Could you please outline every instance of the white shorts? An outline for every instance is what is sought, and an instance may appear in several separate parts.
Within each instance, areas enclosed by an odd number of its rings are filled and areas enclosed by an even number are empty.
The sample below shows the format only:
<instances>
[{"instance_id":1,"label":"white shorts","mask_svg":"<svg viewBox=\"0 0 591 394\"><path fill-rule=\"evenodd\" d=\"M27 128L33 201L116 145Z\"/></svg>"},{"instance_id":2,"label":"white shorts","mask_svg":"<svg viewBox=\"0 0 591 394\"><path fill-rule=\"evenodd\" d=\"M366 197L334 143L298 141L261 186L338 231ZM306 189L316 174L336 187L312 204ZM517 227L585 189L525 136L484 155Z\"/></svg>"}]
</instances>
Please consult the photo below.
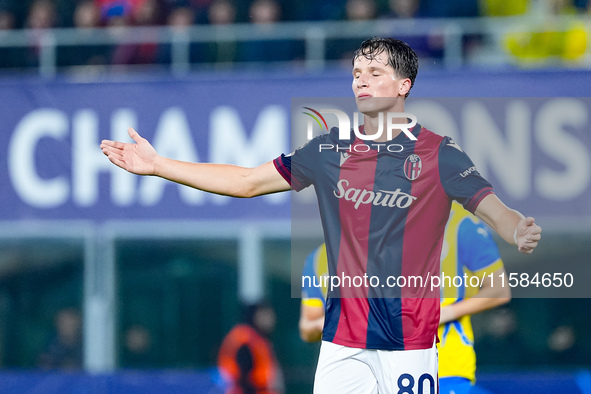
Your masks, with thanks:
<instances>
[{"instance_id":1,"label":"white shorts","mask_svg":"<svg viewBox=\"0 0 591 394\"><path fill-rule=\"evenodd\" d=\"M339 345L330 342L322 341L314 385L314 394L407 394L438 394L438 360L437 349L435 345L431 349L395 351L352 348Z\"/></svg>"}]
</instances>

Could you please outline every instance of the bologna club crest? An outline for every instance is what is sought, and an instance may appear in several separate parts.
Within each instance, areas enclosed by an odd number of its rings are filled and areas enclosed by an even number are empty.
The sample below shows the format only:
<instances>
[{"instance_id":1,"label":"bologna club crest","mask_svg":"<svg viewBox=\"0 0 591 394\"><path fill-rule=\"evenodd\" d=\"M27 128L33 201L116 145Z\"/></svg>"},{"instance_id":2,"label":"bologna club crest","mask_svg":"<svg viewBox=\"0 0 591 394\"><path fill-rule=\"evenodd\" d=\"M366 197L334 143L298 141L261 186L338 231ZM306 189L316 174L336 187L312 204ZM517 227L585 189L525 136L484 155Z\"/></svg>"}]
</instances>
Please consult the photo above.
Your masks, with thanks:
<instances>
[{"instance_id":1,"label":"bologna club crest","mask_svg":"<svg viewBox=\"0 0 591 394\"><path fill-rule=\"evenodd\" d=\"M418 178L421 172L422 168L422 161L418 155L414 154L408 156L404 163L404 172L406 177L410 180L414 180Z\"/></svg>"}]
</instances>

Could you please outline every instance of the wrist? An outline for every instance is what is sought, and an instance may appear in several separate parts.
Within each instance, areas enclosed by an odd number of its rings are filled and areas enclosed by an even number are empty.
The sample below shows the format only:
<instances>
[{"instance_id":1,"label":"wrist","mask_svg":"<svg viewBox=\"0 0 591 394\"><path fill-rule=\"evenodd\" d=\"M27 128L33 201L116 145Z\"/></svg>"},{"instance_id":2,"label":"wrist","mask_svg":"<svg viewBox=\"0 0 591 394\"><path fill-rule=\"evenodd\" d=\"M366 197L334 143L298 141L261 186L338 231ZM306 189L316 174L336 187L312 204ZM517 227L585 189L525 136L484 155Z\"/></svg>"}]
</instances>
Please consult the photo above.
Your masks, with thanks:
<instances>
[{"instance_id":1,"label":"wrist","mask_svg":"<svg viewBox=\"0 0 591 394\"><path fill-rule=\"evenodd\" d=\"M513 236L514 244L516 245L518 244L517 239L517 226L514 231Z\"/></svg>"},{"instance_id":2,"label":"wrist","mask_svg":"<svg viewBox=\"0 0 591 394\"><path fill-rule=\"evenodd\" d=\"M457 320L456 315L456 309L454 304L452 304L448 306L448 321L453 321Z\"/></svg>"},{"instance_id":3,"label":"wrist","mask_svg":"<svg viewBox=\"0 0 591 394\"><path fill-rule=\"evenodd\" d=\"M157 176L161 176L163 164L162 162L164 158L158 155L155 156L153 163L153 167L154 167L151 175Z\"/></svg>"}]
</instances>

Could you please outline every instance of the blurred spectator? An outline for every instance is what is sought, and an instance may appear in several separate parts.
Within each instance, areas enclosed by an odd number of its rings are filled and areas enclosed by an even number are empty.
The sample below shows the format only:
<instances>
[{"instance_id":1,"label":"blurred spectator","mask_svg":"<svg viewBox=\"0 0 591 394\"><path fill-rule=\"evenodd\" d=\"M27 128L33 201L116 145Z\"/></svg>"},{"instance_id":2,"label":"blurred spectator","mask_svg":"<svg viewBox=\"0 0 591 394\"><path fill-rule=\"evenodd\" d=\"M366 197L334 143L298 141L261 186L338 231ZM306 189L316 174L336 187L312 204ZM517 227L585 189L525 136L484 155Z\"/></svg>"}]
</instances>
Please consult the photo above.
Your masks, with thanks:
<instances>
[{"instance_id":1,"label":"blurred spectator","mask_svg":"<svg viewBox=\"0 0 591 394\"><path fill-rule=\"evenodd\" d=\"M36 0L30 6L25 25L26 28L32 29L32 36L34 44L29 49L26 63L30 66L36 66L39 64L39 60L44 37L46 34L45 29L55 27L56 15L55 7L53 2L49 0Z\"/></svg>"},{"instance_id":2,"label":"blurred spectator","mask_svg":"<svg viewBox=\"0 0 591 394\"><path fill-rule=\"evenodd\" d=\"M23 48L0 47L0 68L15 68L25 66L25 59L27 52L27 50ZM5 34L5 32L15 29L16 17L10 8L2 8L0 11L0 41L2 41Z\"/></svg>"},{"instance_id":3,"label":"blurred spectator","mask_svg":"<svg viewBox=\"0 0 591 394\"><path fill-rule=\"evenodd\" d=\"M562 325L553 330L553 331L548 338L548 347L551 351L559 353L564 352L574 347L576 340L574 329L569 325Z\"/></svg>"},{"instance_id":4,"label":"blurred spectator","mask_svg":"<svg viewBox=\"0 0 591 394\"><path fill-rule=\"evenodd\" d=\"M374 0L348 0L345 7L346 11L346 19L352 21L360 21L371 20L375 18L376 14L376 5Z\"/></svg>"},{"instance_id":5,"label":"blurred spectator","mask_svg":"<svg viewBox=\"0 0 591 394\"><path fill-rule=\"evenodd\" d=\"M151 26L166 24L166 20L163 6L160 0L144 0L134 11L132 15L135 25L142 26Z\"/></svg>"},{"instance_id":6,"label":"blurred spectator","mask_svg":"<svg viewBox=\"0 0 591 394\"><path fill-rule=\"evenodd\" d=\"M211 5L208 11L208 20L210 24L217 25L226 25L234 23L236 20L236 8L234 4L229 0L215 0Z\"/></svg>"},{"instance_id":7,"label":"blurred spectator","mask_svg":"<svg viewBox=\"0 0 591 394\"><path fill-rule=\"evenodd\" d=\"M551 0L548 4L550 13L545 19L543 24L537 23L531 26L531 31L523 31L523 26L518 26L519 32L507 34L505 38L505 47L508 53L521 65L542 65L550 63L568 62L572 63L584 60L588 45L587 28L583 21L572 21L563 23L555 16L572 15L577 12L573 0Z\"/></svg>"},{"instance_id":8,"label":"blurred spectator","mask_svg":"<svg viewBox=\"0 0 591 394\"><path fill-rule=\"evenodd\" d=\"M444 40L442 35L438 30L433 30L430 34L419 36L414 35L408 36L398 33L395 37L408 43L415 51L420 58L437 59L443 58ZM390 10L389 17L396 19L406 19L419 18L423 17L421 10L421 0L389 0L388 4ZM396 27L395 21L393 25L395 29ZM398 31L396 30L393 33Z\"/></svg>"},{"instance_id":9,"label":"blurred spectator","mask_svg":"<svg viewBox=\"0 0 591 394\"><path fill-rule=\"evenodd\" d=\"M58 48L58 66L85 66L90 65L94 66L107 64L108 55L108 47L101 45L82 45L78 46L68 46ZM85 37L91 37L94 33L91 29L100 27L100 10L93 0L83 0L78 3L74 13L73 22L74 20L74 27L78 28L77 34L83 41Z\"/></svg>"},{"instance_id":10,"label":"blurred spectator","mask_svg":"<svg viewBox=\"0 0 591 394\"><path fill-rule=\"evenodd\" d=\"M157 58L158 50L158 45L155 38L151 43L150 36L145 36L149 41L140 44L124 43L117 46L114 51L112 57L112 63L119 65L142 64L153 64ZM133 19L137 26L153 26L161 23L161 3L157 0L144 0L133 11ZM148 35L153 35L157 34L149 31L144 31L143 34Z\"/></svg>"},{"instance_id":11,"label":"blurred spectator","mask_svg":"<svg viewBox=\"0 0 591 394\"><path fill-rule=\"evenodd\" d=\"M252 23L259 25L266 25L275 23L279 21L281 16L281 10L280 6L278 2L274 0L255 0L250 7L249 13Z\"/></svg>"},{"instance_id":12,"label":"blurred spectator","mask_svg":"<svg viewBox=\"0 0 591 394\"><path fill-rule=\"evenodd\" d=\"M26 27L32 29L45 29L55 27L56 18L56 14L55 7L53 2L49 0L35 0L30 7L29 12L26 23Z\"/></svg>"},{"instance_id":13,"label":"blurred spectator","mask_svg":"<svg viewBox=\"0 0 591 394\"><path fill-rule=\"evenodd\" d=\"M127 368L153 368L157 365L158 361L155 356L153 350L152 336L149 330L145 327L141 325L134 325L126 329L124 341L124 352L122 356L122 365Z\"/></svg>"},{"instance_id":14,"label":"blurred spectator","mask_svg":"<svg viewBox=\"0 0 591 394\"><path fill-rule=\"evenodd\" d=\"M73 308L66 308L59 311L55 317L55 325L56 333L49 343L45 351L39 357L38 366L45 369L65 369L70 370L81 369L83 365L82 348L81 317L77 309Z\"/></svg>"},{"instance_id":15,"label":"blurred spectator","mask_svg":"<svg viewBox=\"0 0 591 394\"><path fill-rule=\"evenodd\" d=\"M6 30L10 30L15 28L15 17L14 13L7 9L0 9L0 31Z\"/></svg>"},{"instance_id":16,"label":"blurred spectator","mask_svg":"<svg viewBox=\"0 0 591 394\"><path fill-rule=\"evenodd\" d=\"M246 306L245 311L244 323L236 325L225 337L220 349L218 357L218 365L220 372L227 384L226 394L245 393L259 393L276 394L284 392L284 384L281 370L274 353L272 345L268 338L275 328L276 317L273 309L269 304L263 302Z\"/></svg>"},{"instance_id":17,"label":"blurred spectator","mask_svg":"<svg viewBox=\"0 0 591 394\"><path fill-rule=\"evenodd\" d=\"M122 17L128 20L131 20L132 16L136 14L137 11L146 0L94 0L97 5L101 11L101 16L103 21L107 21L113 17Z\"/></svg>"},{"instance_id":18,"label":"blurred spectator","mask_svg":"<svg viewBox=\"0 0 591 394\"><path fill-rule=\"evenodd\" d=\"M192 26L195 20L195 14L194 10L189 7L179 7L171 10L167 19L167 24L174 30L184 30Z\"/></svg>"},{"instance_id":19,"label":"blurred spectator","mask_svg":"<svg viewBox=\"0 0 591 394\"><path fill-rule=\"evenodd\" d=\"M181 7L173 8L168 15L167 24L175 33L186 32L195 22L196 17L194 9L188 6L183 6ZM204 44L200 43L189 44L189 62L192 63L202 61L204 49ZM158 58L158 63L168 64L172 62L172 48L170 44L162 44L159 49Z\"/></svg>"},{"instance_id":20,"label":"blurred spectator","mask_svg":"<svg viewBox=\"0 0 591 394\"><path fill-rule=\"evenodd\" d=\"M573 325L569 323L565 323L558 326L551 332L547 339L547 346L550 353L550 362L562 365L579 365L584 363L588 359L588 355L577 335L576 331Z\"/></svg>"},{"instance_id":21,"label":"blurred spectator","mask_svg":"<svg viewBox=\"0 0 591 394\"><path fill-rule=\"evenodd\" d=\"M100 10L92 0L84 0L79 2L75 10L74 15L74 26L78 28L84 29L91 28L95 28L100 26Z\"/></svg>"},{"instance_id":22,"label":"blurred spectator","mask_svg":"<svg viewBox=\"0 0 591 394\"><path fill-rule=\"evenodd\" d=\"M293 41L287 40L271 40L267 41L255 41L247 42L242 45L241 56L241 60L255 62L265 62L294 60L296 56ZM281 19L281 9L279 3L275 0L255 0L251 5L249 9L249 15L252 23L257 27L260 32L272 37L275 25Z\"/></svg>"},{"instance_id":23,"label":"blurred spectator","mask_svg":"<svg viewBox=\"0 0 591 394\"><path fill-rule=\"evenodd\" d=\"M416 18L420 16L419 12L420 6L420 0L389 0L390 15L395 18Z\"/></svg>"},{"instance_id":24,"label":"blurred spectator","mask_svg":"<svg viewBox=\"0 0 591 394\"><path fill-rule=\"evenodd\" d=\"M522 15L527 13L530 5L530 0L485 0L481 2L482 6L481 15L486 16L509 16Z\"/></svg>"},{"instance_id":25,"label":"blurred spectator","mask_svg":"<svg viewBox=\"0 0 591 394\"><path fill-rule=\"evenodd\" d=\"M526 357L526 348L523 343L517 332L517 323L515 315L511 309L505 308L500 308L489 313L483 336L475 342L475 348L481 365L519 365Z\"/></svg>"},{"instance_id":26,"label":"blurred spectator","mask_svg":"<svg viewBox=\"0 0 591 394\"><path fill-rule=\"evenodd\" d=\"M237 11L235 5L229 0L215 0L211 5L208 11L208 19L210 24L223 29L225 33L232 34L232 30L227 27L236 21L236 15ZM220 41L211 44L208 49L208 60L211 62L221 64L219 65L229 64L236 61L237 45L236 41Z\"/></svg>"},{"instance_id":27,"label":"blurred spectator","mask_svg":"<svg viewBox=\"0 0 591 394\"><path fill-rule=\"evenodd\" d=\"M4 0L0 0L0 11L5 12L11 15L13 20L11 28L18 28L22 27L24 19L28 13L28 1L22 1Z\"/></svg>"},{"instance_id":28,"label":"blurred spectator","mask_svg":"<svg viewBox=\"0 0 591 394\"><path fill-rule=\"evenodd\" d=\"M346 39L337 39L329 40L328 43L326 52L327 58L333 60L338 59L344 68L350 68L353 54L363 40L356 38L353 39L350 38ZM374 0L347 0L345 7L345 18L349 21L356 21L360 23L374 19L376 15L376 5Z\"/></svg>"}]
</instances>

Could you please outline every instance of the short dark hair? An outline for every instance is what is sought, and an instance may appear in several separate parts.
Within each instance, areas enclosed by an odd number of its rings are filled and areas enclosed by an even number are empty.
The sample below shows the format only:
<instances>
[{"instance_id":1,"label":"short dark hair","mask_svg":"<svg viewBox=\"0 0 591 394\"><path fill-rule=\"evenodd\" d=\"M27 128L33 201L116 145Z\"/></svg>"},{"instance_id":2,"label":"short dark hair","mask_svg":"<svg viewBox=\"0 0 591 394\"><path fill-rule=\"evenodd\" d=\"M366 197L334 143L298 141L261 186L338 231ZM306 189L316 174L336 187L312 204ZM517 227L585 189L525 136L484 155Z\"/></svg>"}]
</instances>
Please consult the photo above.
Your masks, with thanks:
<instances>
[{"instance_id":1,"label":"short dark hair","mask_svg":"<svg viewBox=\"0 0 591 394\"><path fill-rule=\"evenodd\" d=\"M414 84L418 70L418 57L414 50L406 43L400 40L393 38L387 38L373 37L362 42L361 46L355 51L352 62L353 64L358 57L362 56L369 60L373 60L382 53L386 52L388 56L388 63L394 70L397 76L401 78L409 78L411 81L411 90Z\"/></svg>"}]
</instances>

